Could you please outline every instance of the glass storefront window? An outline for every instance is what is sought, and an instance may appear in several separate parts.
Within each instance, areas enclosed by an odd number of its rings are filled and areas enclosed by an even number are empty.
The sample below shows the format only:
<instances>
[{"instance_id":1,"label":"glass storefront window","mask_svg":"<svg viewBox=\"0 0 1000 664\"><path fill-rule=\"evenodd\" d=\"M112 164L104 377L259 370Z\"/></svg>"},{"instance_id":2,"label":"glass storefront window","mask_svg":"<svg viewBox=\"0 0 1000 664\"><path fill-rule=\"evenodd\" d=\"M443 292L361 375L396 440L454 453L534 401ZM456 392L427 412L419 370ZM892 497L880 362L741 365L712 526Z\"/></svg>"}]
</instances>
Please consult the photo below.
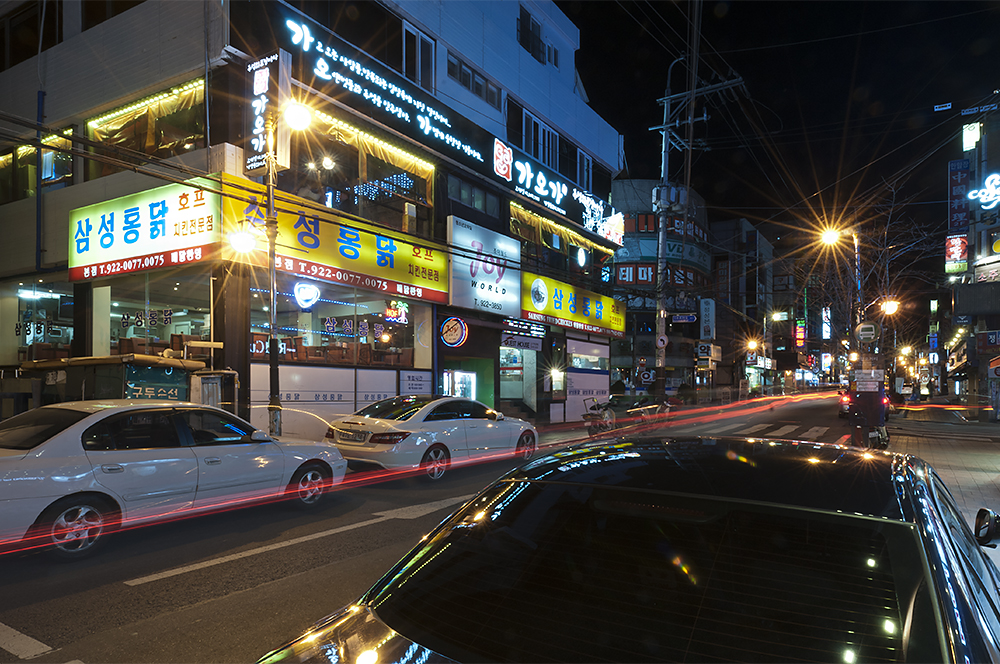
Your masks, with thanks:
<instances>
[{"instance_id":1,"label":"glass storefront window","mask_svg":"<svg viewBox=\"0 0 1000 664\"><path fill-rule=\"evenodd\" d=\"M290 362L329 365L357 365L390 368L418 367L421 363L415 356L416 320L429 320L430 306L418 302L376 292L283 274L277 276L278 288L276 326L281 362ZM265 362L268 358L268 341L270 292L267 270L256 270L251 288L251 359ZM304 308L296 298L296 293L313 301Z\"/></svg>"},{"instance_id":2,"label":"glass storefront window","mask_svg":"<svg viewBox=\"0 0 1000 664\"><path fill-rule=\"evenodd\" d=\"M183 352L185 341L211 340L211 279L209 266L192 266L186 268L162 272L147 272L92 282L95 289L110 287L110 355L138 354L159 355L166 349ZM189 357L202 360L201 353L189 352ZM99 311L95 305L95 317ZM95 340L95 346L102 340Z\"/></svg>"},{"instance_id":3,"label":"glass storefront window","mask_svg":"<svg viewBox=\"0 0 1000 664\"><path fill-rule=\"evenodd\" d=\"M17 338L19 361L65 358L70 357L70 345L74 335L73 321L74 299L72 285L65 282L43 283L26 283L19 283L17 290L18 308L18 321L13 324L13 331Z\"/></svg>"},{"instance_id":4,"label":"glass storefront window","mask_svg":"<svg viewBox=\"0 0 1000 664\"><path fill-rule=\"evenodd\" d=\"M571 366L575 369L608 370L608 358L594 355L576 354L570 354Z\"/></svg>"}]
</instances>

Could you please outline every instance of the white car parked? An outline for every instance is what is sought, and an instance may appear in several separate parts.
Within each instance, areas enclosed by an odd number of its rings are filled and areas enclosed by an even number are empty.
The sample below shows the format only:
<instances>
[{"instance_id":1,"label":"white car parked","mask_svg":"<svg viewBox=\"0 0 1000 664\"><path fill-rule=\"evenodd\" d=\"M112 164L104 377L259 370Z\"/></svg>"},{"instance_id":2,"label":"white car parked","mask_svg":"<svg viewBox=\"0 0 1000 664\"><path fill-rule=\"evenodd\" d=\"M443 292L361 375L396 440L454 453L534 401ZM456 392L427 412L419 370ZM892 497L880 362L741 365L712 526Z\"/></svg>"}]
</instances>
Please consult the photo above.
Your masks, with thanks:
<instances>
[{"instance_id":1,"label":"white car parked","mask_svg":"<svg viewBox=\"0 0 1000 664\"><path fill-rule=\"evenodd\" d=\"M221 409L196 404L161 401L104 400L60 403L35 409L0 422L0 549L50 548L57 557L72 559L90 554L109 533L121 527L246 503L289 498L303 509L317 505L330 488L343 480L347 463L330 443L274 439L245 421Z\"/></svg>"},{"instance_id":2,"label":"white car parked","mask_svg":"<svg viewBox=\"0 0 1000 664\"><path fill-rule=\"evenodd\" d=\"M464 398L421 395L393 397L373 403L353 414L333 421L326 435L326 439L334 443L353 468L370 463L386 469L423 468L430 479L441 479L453 461L459 462L513 454L527 460L537 447L538 433L530 423L516 418L509 418L477 401Z\"/></svg>"}]
</instances>

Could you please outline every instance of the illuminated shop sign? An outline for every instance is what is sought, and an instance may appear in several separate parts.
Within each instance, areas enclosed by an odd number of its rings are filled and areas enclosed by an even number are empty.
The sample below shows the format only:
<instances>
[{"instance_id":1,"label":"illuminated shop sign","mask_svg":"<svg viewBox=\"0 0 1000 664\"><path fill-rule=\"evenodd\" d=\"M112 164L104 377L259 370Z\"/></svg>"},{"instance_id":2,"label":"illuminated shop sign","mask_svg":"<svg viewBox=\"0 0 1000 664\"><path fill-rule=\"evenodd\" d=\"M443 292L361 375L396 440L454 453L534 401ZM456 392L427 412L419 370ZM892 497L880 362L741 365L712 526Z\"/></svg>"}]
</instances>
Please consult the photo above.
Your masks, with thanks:
<instances>
[{"instance_id":1,"label":"illuminated shop sign","mask_svg":"<svg viewBox=\"0 0 1000 664\"><path fill-rule=\"evenodd\" d=\"M271 24L281 26L277 33L278 46L290 53L293 76L331 98L355 109L418 142L423 143L547 208L567 217L582 226L604 228L594 215L613 216L613 211L609 204L579 189L571 182L516 148L510 146L403 77L335 35L326 28L299 15L280 10L280 3L266 3L262 10L268 13ZM615 235L612 231L595 230L601 236Z\"/></svg>"},{"instance_id":2,"label":"illuminated shop sign","mask_svg":"<svg viewBox=\"0 0 1000 664\"><path fill-rule=\"evenodd\" d=\"M293 199L279 199L277 207L278 232L276 258L276 269L283 272L379 291L389 295L445 304L448 300L449 271L446 247L435 243L414 244L409 236L390 230L371 231L351 225L332 211L313 209L297 211ZM267 268L267 252L264 238L265 206L264 186L223 175L223 189L226 196L222 207L226 237L246 226L255 231L260 239L254 250L244 253L236 252L228 241L223 244L222 258Z\"/></svg>"},{"instance_id":3,"label":"illuminated shop sign","mask_svg":"<svg viewBox=\"0 0 1000 664\"><path fill-rule=\"evenodd\" d=\"M982 188L968 192L967 197L971 200L978 200L983 210L993 210L1000 202L1000 174L995 173L987 177Z\"/></svg>"},{"instance_id":4,"label":"illuminated shop sign","mask_svg":"<svg viewBox=\"0 0 1000 664\"><path fill-rule=\"evenodd\" d=\"M950 235L946 238L945 257L945 273L959 273L967 271L968 249L968 237L964 234Z\"/></svg>"},{"instance_id":5,"label":"illuminated shop sign","mask_svg":"<svg viewBox=\"0 0 1000 664\"><path fill-rule=\"evenodd\" d=\"M306 282L295 283L293 290L293 294L296 302L299 307L304 310L310 309L320 298L320 289L314 284Z\"/></svg>"},{"instance_id":6,"label":"illuminated shop sign","mask_svg":"<svg viewBox=\"0 0 1000 664\"><path fill-rule=\"evenodd\" d=\"M963 228L969 225L970 218L969 207L969 198L968 194L970 181L970 159L950 160L948 170L948 228L953 229Z\"/></svg>"},{"instance_id":7,"label":"illuminated shop sign","mask_svg":"<svg viewBox=\"0 0 1000 664\"><path fill-rule=\"evenodd\" d=\"M546 329L545 325L524 320L507 318L503 320L504 330L504 334L510 334L542 338L546 337Z\"/></svg>"},{"instance_id":8,"label":"illuminated shop sign","mask_svg":"<svg viewBox=\"0 0 1000 664\"><path fill-rule=\"evenodd\" d=\"M436 147L459 153L481 164L485 159L481 149L463 139L462 127L452 121L453 112L429 95L421 92L398 74L379 64L317 24L305 22L301 17L285 19L282 47L302 56L298 69L303 79L308 74L314 86L383 121L389 120L395 126L402 125L408 134L428 138Z\"/></svg>"},{"instance_id":9,"label":"illuminated shop sign","mask_svg":"<svg viewBox=\"0 0 1000 664\"><path fill-rule=\"evenodd\" d=\"M244 172L249 175L259 174L266 168L268 149L274 149L278 168L288 168L290 164L290 132L284 122L274 122L275 143L273 147L267 144L267 119L270 114L275 120L284 103L290 97L290 54L282 51L264 57L247 65L247 91L244 114L244 135L247 139L244 145Z\"/></svg>"},{"instance_id":10,"label":"illuminated shop sign","mask_svg":"<svg viewBox=\"0 0 1000 664\"><path fill-rule=\"evenodd\" d=\"M163 267L174 267L207 260L215 256L222 237L221 199L219 195L193 185L172 184L73 210L69 220L69 280L74 281L136 272Z\"/></svg>"},{"instance_id":11,"label":"illuminated shop sign","mask_svg":"<svg viewBox=\"0 0 1000 664\"><path fill-rule=\"evenodd\" d=\"M402 301L397 301L393 300L383 313L384 321L392 323L405 324L409 323L408 316L409 303Z\"/></svg>"},{"instance_id":12,"label":"illuminated shop sign","mask_svg":"<svg viewBox=\"0 0 1000 664\"><path fill-rule=\"evenodd\" d=\"M468 338L469 334L469 329L465 321L457 317L451 317L443 321L440 330L440 337L443 344L450 347L458 347L464 344Z\"/></svg>"},{"instance_id":13,"label":"illuminated shop sign","mask_svg":"<svg viewBox=\"0 0 1000 664\"><path fill-rule=\"evenodd\" d=\"M602 295L553 279L528 272L522 272L522 319L623 338L625 304L610 297Z\"/></svg>"},{"instance_id":14,"label":"illuminated shop sign","mask_svg":"<svg viewBox=\"0 0 1000 664\"><path fill-rule=\"evenodd\" d=\"M451 283L450 288L451 304L455 306L509 316L521 315L520 241L516 239L494 232L455 216L448 216L448 242L452 250Z\"/></svg>"},{"instance_id":15,"label":"illuminated shop sign","mask_svg":"<svg viewBox=\"0 0 1000 664\"><path fill-rule=\"evenodd\" d=\"M801 348L805 346L806 338L806 323L804 319L799 319L795 321L794 330L795 345L797 348Z\"/></svg>"},{"instance_id":16,"label":"illuminated shop sign","mask_svg":"<svg viewBox=\"0 0 1000 664\"><path fill-rule=\"evenodd\" d=\"M823 307L821 310L822 325L821 330L821 335L822 339L827 340L831 339L832 335L832 316L830 307Z\"/></svg>"}]
</instances>

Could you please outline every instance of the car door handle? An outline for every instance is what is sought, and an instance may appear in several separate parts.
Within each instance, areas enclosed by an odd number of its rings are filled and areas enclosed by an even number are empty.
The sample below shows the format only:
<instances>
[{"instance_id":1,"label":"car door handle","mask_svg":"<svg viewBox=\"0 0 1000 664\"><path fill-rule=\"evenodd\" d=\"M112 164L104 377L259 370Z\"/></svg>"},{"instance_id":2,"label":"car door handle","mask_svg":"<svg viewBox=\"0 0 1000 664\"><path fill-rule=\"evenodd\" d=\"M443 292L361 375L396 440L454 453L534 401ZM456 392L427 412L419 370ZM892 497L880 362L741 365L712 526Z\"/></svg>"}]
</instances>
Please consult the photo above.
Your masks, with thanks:
<instances>
[{"instance_id":1,"label":"car door handle","mask_svg":"<svg viewBox=\"0 0 1000 664\"><path fill-rule=\"evenodd\" d=\"M207 465L219 465L222 461L220 457L206 457L204 460Z\"/></svg>"},{"instance_id":2,"label":"car door handle","mask_svg":"<svg viewBox=\"0 0 1000 664\"><path fill-rule=\"evenodd\" d=\"M101 466L102 471L105 473L111 474L124 472L124 468L120 465L116 464L105 464Z\"/></svg>"}]
</instances>

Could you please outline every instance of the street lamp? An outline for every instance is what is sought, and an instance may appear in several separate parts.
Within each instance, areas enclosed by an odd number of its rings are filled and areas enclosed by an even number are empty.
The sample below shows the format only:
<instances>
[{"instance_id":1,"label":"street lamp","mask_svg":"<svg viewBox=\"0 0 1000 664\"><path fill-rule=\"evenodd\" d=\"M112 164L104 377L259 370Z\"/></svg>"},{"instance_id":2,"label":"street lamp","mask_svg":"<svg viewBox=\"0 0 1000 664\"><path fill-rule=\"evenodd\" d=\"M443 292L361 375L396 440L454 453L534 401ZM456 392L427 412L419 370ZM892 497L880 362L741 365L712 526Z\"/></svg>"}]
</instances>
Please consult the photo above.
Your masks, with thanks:
<instances>
[{"instance_id":1,"label":"street lamp","mask_svg":"<svg viewBox=\"0 0 1000 664\"><path fill-rule=\"evenodd\" d=\"M275 209L275 192L278 163L275 147L276 118L273 113L268 113L266 124L267 151L266 158L266 188L267 206L265 218L265 232L268 242L268 260L270 293L268 313L269 330L268 335L269 380L268 425L270 435L281 435L281 412L279 370L279 344L277 336L276 240L277 236L277 217ZM284 110L283 117L287 125L292 129L301 130L308 128L311 121L311 113L308 108L299 103L289 103Z\"/></svg>"}]
</instances>

